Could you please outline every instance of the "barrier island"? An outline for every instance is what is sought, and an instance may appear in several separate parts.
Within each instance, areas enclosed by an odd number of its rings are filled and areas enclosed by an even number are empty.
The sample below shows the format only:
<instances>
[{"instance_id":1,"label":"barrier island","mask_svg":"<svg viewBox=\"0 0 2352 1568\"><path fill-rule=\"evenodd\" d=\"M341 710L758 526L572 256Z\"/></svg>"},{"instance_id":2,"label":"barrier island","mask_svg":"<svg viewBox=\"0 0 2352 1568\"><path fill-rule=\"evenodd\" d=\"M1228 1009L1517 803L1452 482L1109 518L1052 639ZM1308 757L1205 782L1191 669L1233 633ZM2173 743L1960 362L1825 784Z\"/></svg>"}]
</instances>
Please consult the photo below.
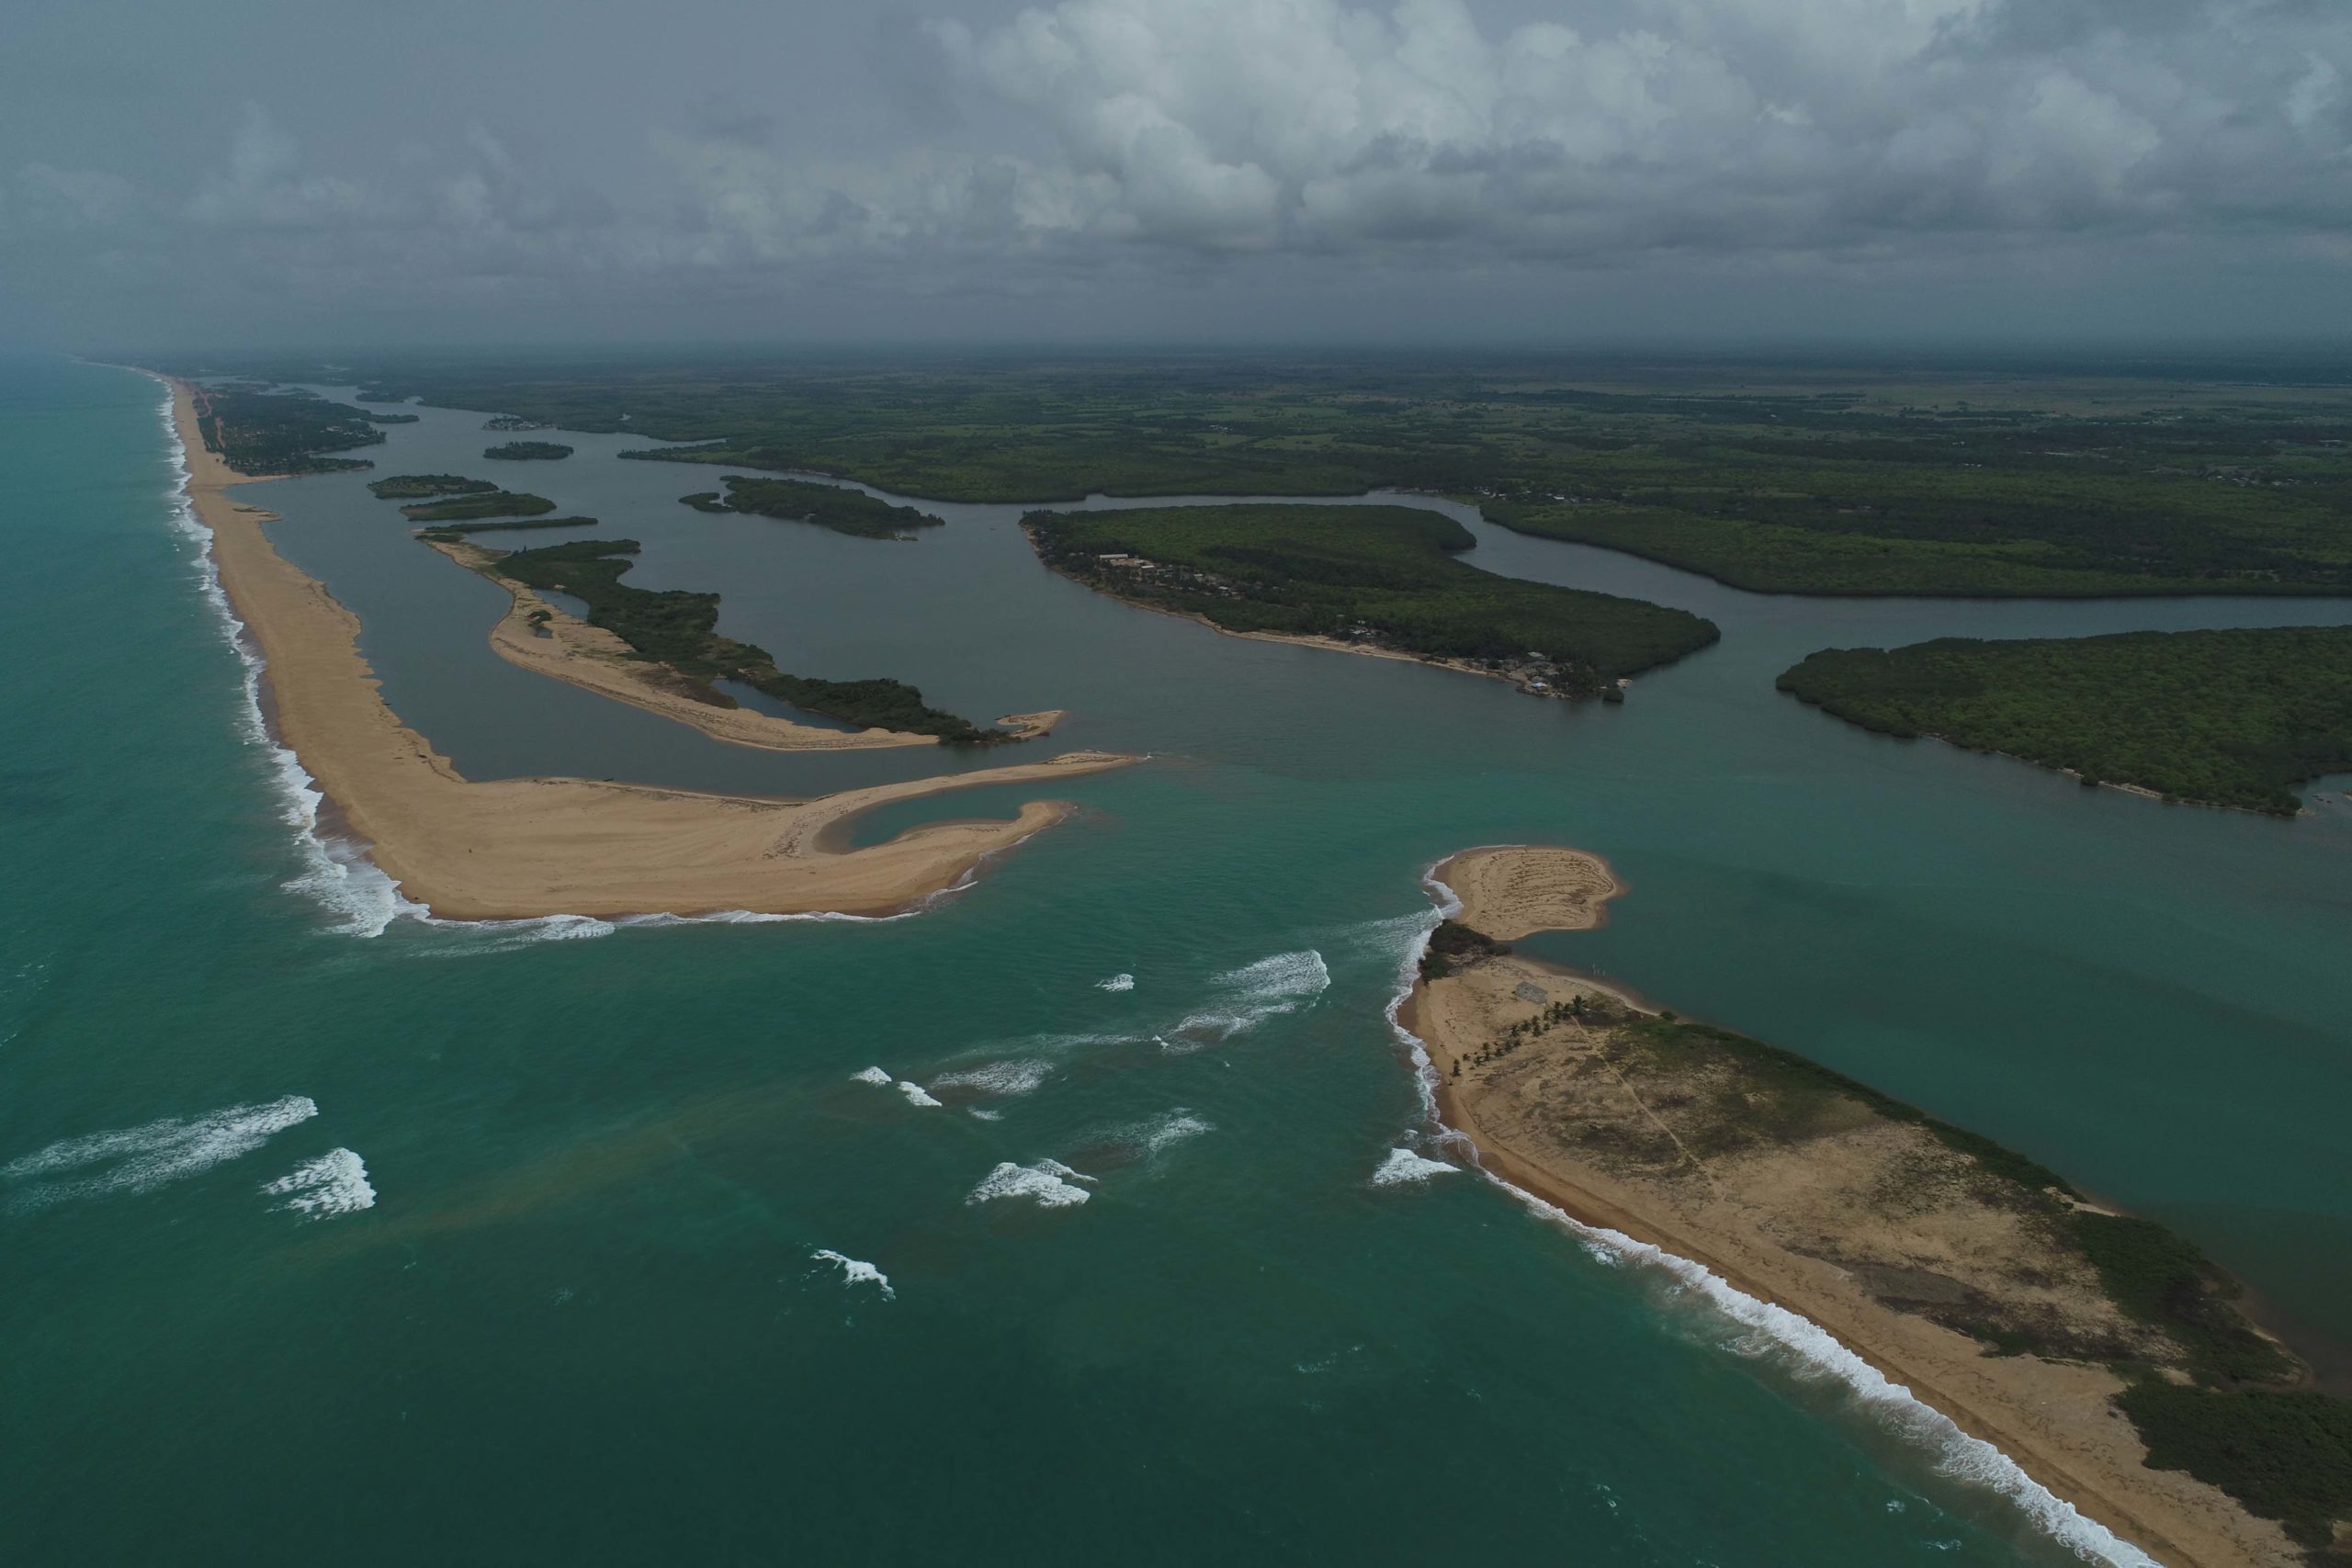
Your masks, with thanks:
<instances>
[{"instance_id":1,"label":"barrier island","mask_svg":"<svg viewBox=\"0 0 2352 1568\"><path fill-rule=\"evenodd\" d=\"M899 539L910 537L913 529L943 525L944 519L912 506L894 504L860 491L809 481L726 477L722 480L727 492L706 491L680 498L683 503L707 513L740 513L807 523L854 536Z\"/></svg>"},{"instance_id":2,"label":"barrier island","mask_svg":"<svg viewBox=\"0 0 2352 1568\"><path fill-rule=\"evenodd\" d=\"M2352 1403L2301 1387L2302 1364L2238 1311L2236 1285L2178 1235L2093 1201L2041 1164L1791 1053L1646 1006L1600 983L1511 953L1501 935L1594 926L1620 888L1605 862L1569 849L1517 847L1468 852L1436 868L1462 907L1434 935L1404 1017L1429 1052L1442 1119L1473 1141L1484 1167L1574 1216L1703 1264L1738 1288L1805 1315L1972 1433L1999 1447L2043 1485L2174 1567L2299 1563L2352 1516Z\"/></svg>"},{"instance_id":3,"label":"barrier island","mask_svg":"<svg viewBox=\"0 0 2352 1568\"><path fill-rule=\"evenodd\" d=\"M204 445L191 387L174 383L174 416L187 451L188 497L211 536L220 584L262 654L273 727L402 894L445 918L472 919L727 911L890 913L909 909L967 879L980 864L1069 815L1065 802L1029 800L1013 818L929 823L867 848L846 848L843 831L857 817L885 804L971 786L1063 780L1135 762L1135 757L1094 751L792 801L560 778L469 780L390 710L356 643L357 618L274 549L261 525L269 515L225 495L242 478Z\"/></svg>"},{"instance_id":4,"label":"barrier island","mask_svg":"<svg viewBox=\"0 0 2352 1568\"><path fill-rule=\"evenodd\" d=\"M718 634L718 593L638 589L621 581L641 546L633 539L589 539L502 554L471 546L444 545L445 552L488 575L538 594L561 592L587 604L586 624L616 638L669 691L712 708L731 709L740 705L713 682L735 681L794 707L897 736L929 738L947 745L978 745L1028 739L1041 731L1034 727L983 728L958 716L926 705L918 687L886 678L838 682L781 671L764 649Z\"/></svg>"},{"instance_id":5,"label":"barrier island","mask_svg":"<svg viewBox=\"0 0 2352 1568\"><path fill-rule=\"evenodd\" d=\"M2352 770L2352 627L2328 626L2129 633L2088 637L1987 641L1949 637L1894 649L1832 649L1813 654L1778 677L1778 688L1863 728L1903 738L1927 736L1973 750L2005 754L2077 775L2086 784L2109 784L2185 803L2224 806L2286 817L2301 809L2293 786L2316 776Z\"/></svg>"},{"instance_id":6,"label":"barrier island","mask_svg":"<svg viewBox=\"0 0 2352 1568\"><path fill-rule=\"evenodd\" d=\"M369 461L324 456L383 443L386 438L379 424L413 420L415 416L388 416L330 401L304 390L275 391L258 389L266 384L237 383L191 389L195 421L203 446L218 454L230 468L245 476L288 476L369 468Z\"/></svg>"},{"instance_id":7,"label":"barrier island","mask_svg":"<svg viewBox=\"0 0 2352 1568\"><path fill-rule=\"evenodd\" d=\"M1475 535L1442 513L1408 507L1240 504L1080 513L1031 512L1023 525L1044 563L1058 572L1131 603L1198 619L1221 630L1361 653L1416 659L1511 682L1534 695L1616 697L1622 680L1716 641L1718 628L1699 615L1639 601L1488 574L1453 558L1476 545Z\"/></svg>"}]
</instances>

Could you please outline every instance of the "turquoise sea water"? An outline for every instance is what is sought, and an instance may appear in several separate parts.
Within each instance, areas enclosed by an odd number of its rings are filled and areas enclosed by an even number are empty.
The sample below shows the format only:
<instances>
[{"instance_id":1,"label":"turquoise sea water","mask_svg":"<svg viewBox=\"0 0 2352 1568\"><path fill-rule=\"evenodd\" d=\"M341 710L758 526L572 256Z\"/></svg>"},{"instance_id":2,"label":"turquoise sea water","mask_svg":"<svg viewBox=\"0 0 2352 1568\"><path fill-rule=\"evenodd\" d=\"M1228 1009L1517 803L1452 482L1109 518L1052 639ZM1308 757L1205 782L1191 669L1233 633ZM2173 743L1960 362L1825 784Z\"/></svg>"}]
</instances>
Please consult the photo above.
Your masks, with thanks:
<instances>
[{"instance_id":1,"label":"turquoise sea water","mask_svg":"<svg viewBox=\"0 0 2352 1568\"><path fill-rule=\"evenodd\" d=\"M1537 839L1605 852L1633 888L1606 931L1531 945L1915 1099L2197 1236L2320 1344L2352 1336L2352 1141L2341 1115L2352 1036L2352 813L2329 782L2314 816L2286 824L2155 805L2000 761L1865 736L1772 694L1770 675L1812 648L1936 636L2352 620L2352 604L1987 604L1760 600L1640 562L1479 528L1479 565L1688 604L1722 623L1721 647L1639 682L1623 709L1574 708L1422 668L1235 640L1107 602L1037 569L1005 508L939 507L950 525L902 545L676 507L707 471L612 460L631 440L565 434L581 455L515 479L647 545L634 581L724 591L725 626L812 675L896 674L967 715L1069 706L1056 743L1150 750L1149 765L1064 786L1088 808L924 915L894 921L447 928L403 917L383 887L306 841L170 494L177 479L153 382L104 367L0 363L0 461L14 567L0 585L0 1559L11 1562L1407 1562L1446 1551L1573 1563L2053 1563L2088 1540L1911 1406L1838 1374L1834 1353L1665 1266L1600 1246L1460 1171L1379 1184L1396 1149L1438 1156L1388 1006L1429 906L1421 869L1458 846ZM473 776L554 771L793 794L936 769L939 755L792 758L744 751L501 664L482 640L503 596L420 547L356 475L256 486L280 547L359 612L390 701ZM376 453L380 471L482 470L481 415L427 410ZM1009 807L1017 790L908 805L865 830Z\"/></svg>"}]
</instances>

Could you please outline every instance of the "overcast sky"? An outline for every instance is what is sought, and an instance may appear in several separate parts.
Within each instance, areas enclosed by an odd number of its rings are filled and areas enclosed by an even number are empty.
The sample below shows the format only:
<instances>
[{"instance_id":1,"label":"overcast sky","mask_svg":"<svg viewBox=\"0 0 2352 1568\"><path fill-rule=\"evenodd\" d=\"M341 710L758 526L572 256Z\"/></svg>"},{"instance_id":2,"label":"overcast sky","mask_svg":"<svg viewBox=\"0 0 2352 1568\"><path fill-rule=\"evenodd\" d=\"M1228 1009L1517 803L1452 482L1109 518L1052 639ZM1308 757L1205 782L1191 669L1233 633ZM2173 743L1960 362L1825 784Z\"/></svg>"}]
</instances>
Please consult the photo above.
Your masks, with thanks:
<instances>
[{"instance_id":1,"label":"overcast sky","mask_svg":"<svg viewBox=\"0 0 2352 1568\"><path fill-rule=\"evenodd\" d=\"M10 0L0 13L0 343L96 348L856 338L1528 343L1668 337L1799 339L2352 335L2352 0Z\"/></svg>"}]
</instances>

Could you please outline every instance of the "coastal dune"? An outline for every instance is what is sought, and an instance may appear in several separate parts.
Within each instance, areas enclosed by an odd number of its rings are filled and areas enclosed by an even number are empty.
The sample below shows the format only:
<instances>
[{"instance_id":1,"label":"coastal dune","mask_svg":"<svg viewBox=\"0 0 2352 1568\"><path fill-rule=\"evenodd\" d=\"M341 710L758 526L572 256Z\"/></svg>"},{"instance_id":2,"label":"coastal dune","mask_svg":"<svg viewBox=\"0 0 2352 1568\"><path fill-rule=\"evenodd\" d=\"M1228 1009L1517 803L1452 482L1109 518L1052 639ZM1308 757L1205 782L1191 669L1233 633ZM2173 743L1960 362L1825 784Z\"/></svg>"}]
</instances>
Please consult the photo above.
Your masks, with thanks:
<instances>
[{"instance_id":1,"label":"coastal dune","mask_svg":"<svg viewBox=\"0 0 2352 1568\"><path fill-rule=\"evenodd\" d=\"M2056 1239L2045 1211L2090 1206L1984 1163L1983 1145L1769 1047L1652 1011L1627 994L1500 946L1540 931L1595 927L1622 886L1600 857L1564 848L1508 847L1464 852L1430 874L1460 901L1399 1017L1429 1053L1440 1120L1468 1141L1487 1171L1571 1216L1704 1266L1743 1292L1806 1317L1969 1434L1998 1447L2045 1489L2173 1568L2287 1568L2306 1559L2280 1527L2186 1472L2150 1469L2147 1447L2113 1400L2127 1386L2110 1365L2135 1362L2178 1380L2179 1350L2157 1329L2121 1312L2086 1258Z\"/></svg>"},{"instance_id":2,"label":"coastal dune","mask_svg":"<svg viewBox=\"0 0 2352 1568\"><path fill-rule=\"evenodd\" d=\"M883 843L850 851L840 842L849 820L883 804L964 788L1058 780L1132 763L1133 756L1080 750L1041 761L865 788L797 802L560 778L470 781L391 712L356 645L357 619L323 587L277 554L261 527L268 513L229 499L226 489L254 481L232 471L203 444L187 387L172 381L174 420L186 451L190 503L211 533L220 581L264 658L275 728L401 893L444 918L463 919L716 912L890 914L965 880L986 857L1007 850L1069 814L1067 803L1032 800L1013 818L919 826Z\"/></svg>"}]
</instances>

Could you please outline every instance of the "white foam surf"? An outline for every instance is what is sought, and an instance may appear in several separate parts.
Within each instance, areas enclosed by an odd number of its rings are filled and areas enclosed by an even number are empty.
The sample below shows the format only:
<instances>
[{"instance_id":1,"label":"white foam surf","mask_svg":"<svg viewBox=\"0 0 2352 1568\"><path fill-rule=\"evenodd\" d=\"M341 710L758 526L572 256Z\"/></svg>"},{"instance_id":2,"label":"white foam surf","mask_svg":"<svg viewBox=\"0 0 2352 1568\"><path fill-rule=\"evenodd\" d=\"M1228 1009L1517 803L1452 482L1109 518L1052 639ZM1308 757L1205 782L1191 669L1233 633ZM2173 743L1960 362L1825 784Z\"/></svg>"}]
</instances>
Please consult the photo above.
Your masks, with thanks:
<instances>
[{"instance_id":1,"label":"white foam surf","mask_svg":"<svg viewBox=\"0 0 2352 1568\"><path fill-rule=\"evenodd\" d=\"M1136 983L1135 976L1128 973L1119 973L1095 983L1095 988L1107 992L1118 993L1133 990Z\"/></svg>"},{"instance_id":2,"label":"white foam surf","mask_svg":"<svg viewBox=\"0 0 2352 1568\"><path fill-rule=\"evenodd\" d=\"M1222 1043L1251 1030L1271 1018L1293 1012L1311 1004L1330 984L1330 975L1319 951L1309 949L1275 954L1215 976L1212 983L1218 993L1205 1008L1190 1014L1158 1037L1165 1049L1180 1053Z\"/></svg>"},{"instance_id":3,"label":"white foam surf","mask_svg":"<svg viewBox=\"0 0 2352 1568\"><path fill-rule=\"evenodd\" d=\"M191 1118L160 1120L137 1127L109 1131L61 1141L0 1167L0 1179L14 1180L103 1165L109 1168L69 1179L46 1181L16 1191L6 1201L12 1211L34 1210L71 1199L98 1197L119 1192L143 1192L254 1152L275 1134L318 1114L318 1106L306 1096L288 1096L275 1101L228 1107Z\"/></svg>"},{"instance_id":4,"label":"white foam surf","mask_svg":"<svg viewBox=\"0 0 2352 1568\"><path fill-rule=\"evenodd\" d=\"M1027 1200L1045 1209L1084 1204L1092 1195L1078 1182L1091 1180L1057 1161L1046 1159L1026 1167L1009 1161L999 1163L967 1197L967 1205L1003 1200Z\"/></svg>"},{"instance_id":5,"label":"white foam surf","mask_svg":"<svg viewBox=\"0 0 2352 1568\"><path fill-rule=\"evenodd\" d=\"M1032 1093L1048 1080L1055 1069L1051 1063L1035 1060L1011 1060L992 1062L936 1076L932 1086L933 1089L966 1089L998 1097L1017 1097Z\"/></svg>"},{"instance_id":6,"label":"white foam surf","mask_svg":"<svg viewBox=\"0 0 2352 1568\"><path fill-rule=\"evenodd\" d=\"M276 1207L304 1213L313 1219L372 1208L379 1195L368 1179L365 1162L354 1151L341 1147L299 1166L287 1175L262 1186L263 1193L284 1196L287 1201Z\"/></svg>"},{"instance_id":7,"label":"white foam surf","mask_svg":"<svg viewBox=\"0 0 2352 1568\"><path fill-rule=\"evenodd\" d=\"M2160 1568L2155 1561L2050 1493L1997 1447L1977 1438L1890 1380L1819 1325L1794 1313L1743 1293L1701 1265L1611 1230L1581 1224L1560 1209L1481 1168L1478 1174L1578 1240L1596 1259L1654 1269L1680 1295L1747 1331L1730 1348L1742 1355L1773 1358L1798 1373L1838 1382L1886 1427L1927 1452L1939 1474L1993 1493L2014 1506L2036 1527L2086 1561L2124 1568ZM1436 878L1434 862L1420 877L1436 908L1419 917L1423 927L1400 961L1397 987L1385 1010L1393 1033L1412 1059L1432 1135L1475 1155L1475 1143L1437 1121L1437 1071L1423 1042L1400 1019L1430 936L1441 919L1459 914L1462 906L1451 888Z\"/></svg>"},{"instance_id":8,"label":"white foam surf","mask_svg":"<svg viewBox=\"0 0 2352 1568\"><path fill-rule=\"evenodd\" d=\"M887 1276L872 1263L854 1258L831 1249L819 1249L810 1255L811 1260L836 1265L842 1269L845 1289L862 1284L876 1285L884 1301L895 1300L895 1293Z\"/></svg>"},{"instance_id":9,"label":"white foam surf","mask_svg":"<svg viewBox=\"0 0 2352 1568\"><path fill-rule=\"evenodd\" d=\"M889 1087L894 1080L891 1074L878 1066L873 1066L852 1075L853 1080L878 1087Z\"/></svg>"},{"instance_id":10,"label":"white foam surf","mask_svg":"<svg viewBox=\"0 0 2352 1568\"><path fill-rule=\"evenodd\" d=\"M917 1107L938 1108L943 1103L920 1085L909 1080L900 1080L896 1086L910 1103Z\"/></svg>"},{"instance_id":11,"label":"white foam surf","mask_svg":"<svg viewBox=\"0 0 2352 1568\"><path fill-rule=\"evenodd\" d=\"M1442 1161L1430 1159L1412 1150L1401 1147L1390 1149L1371 1177L1371 1183L1377 1188L1425 1182L1434 1177L1457 1173L1460 1168Z\"/></svg>"}]
</instances>

